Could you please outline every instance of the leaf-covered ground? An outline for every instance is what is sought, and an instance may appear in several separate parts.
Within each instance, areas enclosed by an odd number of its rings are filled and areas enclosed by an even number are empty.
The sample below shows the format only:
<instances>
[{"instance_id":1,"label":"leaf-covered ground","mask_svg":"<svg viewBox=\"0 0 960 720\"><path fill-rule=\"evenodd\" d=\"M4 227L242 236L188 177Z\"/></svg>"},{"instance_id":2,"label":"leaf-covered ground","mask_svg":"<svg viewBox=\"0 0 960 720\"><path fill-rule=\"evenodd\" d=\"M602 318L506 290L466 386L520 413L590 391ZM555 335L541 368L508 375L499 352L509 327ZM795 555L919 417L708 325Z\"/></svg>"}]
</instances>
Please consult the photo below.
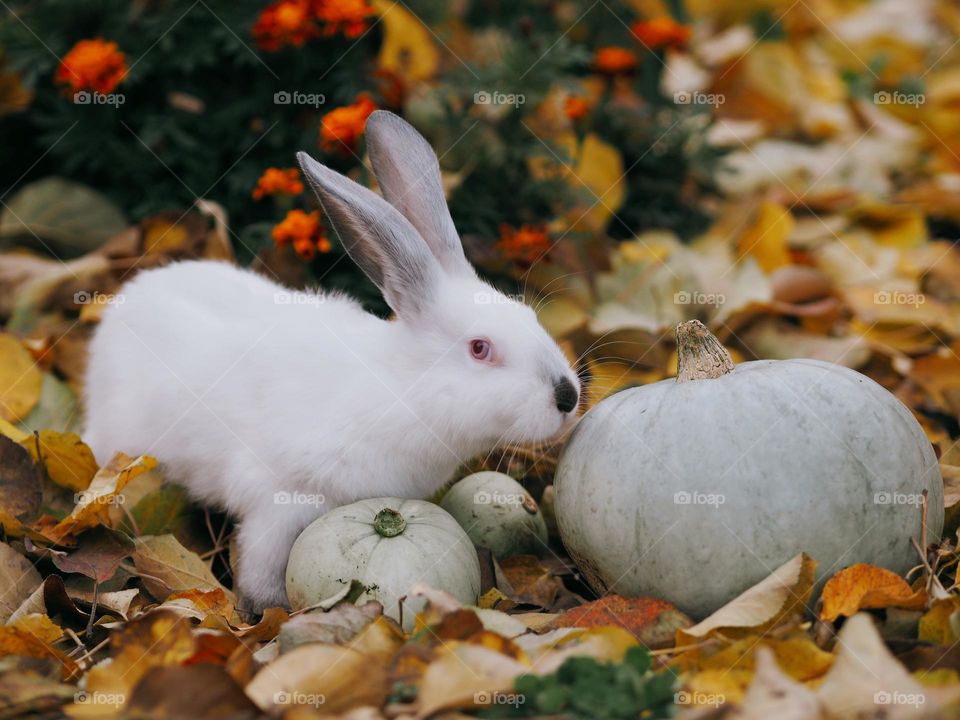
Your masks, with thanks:
<instances>
[{"instance_id":1,"label":"leaf-covered ground","mask_svg":"<svg viewBox=\"0 0 960 720\"><path fill-rule=\"evenodd\" d=\"M818 595L813 590L816 561L801 546L763 581L698 623L673 606L677 598L594 597L558 540L551 484L560 448L505 448L463 470L499 469L518 479L541 504L551 536L539 554L494 559L481 549L482 593L474 608L425 586L410 589L429 600L413 631L405 632L374 602L356 602L357 587L302 612L270 609L260 618L245 612L233 592L235 550L230 519L190 503L153 458L118 455L100 468L78 434L86 342L131 273L181 258L235 259L248 248L217 202L155 214L131 225L102 193L54 177L37 180L4 197L0 226L0 493L0 717L350 717L717 717L746 718L956 717L960 710L960 548L960 252L959 14L952 2L796 2L792 3L688 2L689 25L680 38L658 38L658 94L680 105L705 106L708 116L673 117L630 155L631 129L655 127L636 55L596 51L587 71L521 107L481 103L463 111L464 126L480 123L485 148L501 147L504 118L523 115L515 131L546 153L518 162L535 182L560 182L576 198L538 226L506 227L499 239L465 236L466 251L483 272L510 274L588 381L584 411L614 391L676 374L675 324L696 317L708 324L736 359L814 357L858 369L891 391L914 413L937 452L946 492L943 539L916 537L916 567L905 577L859 562L834 570ZM456 76L438 59L448 47L404 13L389 21L376 71L410 74L405 110L423 129L443 136L429 89ZM297 232L283 219L273 245L258 250L251 266L297 287L309 280L303 261L332 251L329 238ZM682 131L685 145L725 155L723 165L709 165L711 194L702 196L684 176L669 211L649 199L669 173L671 137ZM505 40L478 32L471 43L457 24L437 31L461 40L451 65L479 63ZM705 231L679 236L649 218L675 219L693 204L710 221ZM444 173L451 192L480 172L469 159ZM636 43L638 33L619 21L612 43ZM659 3L636 2L635 13L648 18L667 13ZM645 158L654 162L653 181L630 171ZM707 565L690 583L691 593L713 580ZM296 178L280 177L283 193L295 194ZM575 11L568 19L573 40L579 43ZM550 65L541 48L531 59Z\"/></svg>"}]
</instances>

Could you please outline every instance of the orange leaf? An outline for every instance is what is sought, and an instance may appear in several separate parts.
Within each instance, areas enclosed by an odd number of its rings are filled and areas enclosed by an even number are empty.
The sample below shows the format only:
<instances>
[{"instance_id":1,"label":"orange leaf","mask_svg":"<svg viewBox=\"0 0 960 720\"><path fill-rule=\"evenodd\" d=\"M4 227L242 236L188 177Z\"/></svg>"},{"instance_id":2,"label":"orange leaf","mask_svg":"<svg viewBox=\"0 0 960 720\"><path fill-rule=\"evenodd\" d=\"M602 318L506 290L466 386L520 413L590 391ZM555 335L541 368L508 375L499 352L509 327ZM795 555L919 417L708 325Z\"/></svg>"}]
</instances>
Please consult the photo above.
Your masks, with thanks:
<instances>
[{"instance_id":1,"label":"orange leaf","mask_svg":"<svg viewBox=\"0 0 960 720\"><path fill-rule=\"evenodd\" d=\"M552 621L546 629L566 627L588 628L604 626L617 626L627 630L648 648L660 648L673 646L676 631L693 625L692 620L668 602L647 597L627 598L617 595L611 595L569 610Z\"/></svg>"},{"instance_id":2,"label":"orange leaf","mask_svg":"<svg viewBox=\"0 0 960 720\"><path fill-rule=\"evenodd\" d=\"M927 598L924 590L914 592L908 583L897 574L883 568L859 562L835 574L825 585L821 596L823 604L820 616L822 620L833 621L840 616L852 616L862 609L880 609L892 607L908 609L919 609L924 607Z\"/></svg>"}]
</instances>

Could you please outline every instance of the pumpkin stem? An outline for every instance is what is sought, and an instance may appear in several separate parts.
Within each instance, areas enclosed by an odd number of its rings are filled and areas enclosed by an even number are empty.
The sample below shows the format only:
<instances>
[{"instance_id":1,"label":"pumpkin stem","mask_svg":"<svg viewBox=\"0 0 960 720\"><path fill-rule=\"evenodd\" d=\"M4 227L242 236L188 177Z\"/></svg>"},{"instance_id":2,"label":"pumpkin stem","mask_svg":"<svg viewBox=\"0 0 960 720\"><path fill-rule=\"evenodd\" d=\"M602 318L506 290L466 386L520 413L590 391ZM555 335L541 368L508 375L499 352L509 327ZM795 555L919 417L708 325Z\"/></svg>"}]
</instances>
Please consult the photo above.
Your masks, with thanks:
<instances>
[{"instance_id":1,"label":"pumpkin stem","mask_svg":"<svg viewBox=\"0 0 960 720\"><path fill-rule=\"evenodd\" d=\"M678 352L678 372L676 380L678 383L693 380L716 378L732 372L734 368L734 363L729 353L699 320L691 320L679 324L676 329Z\"/></svg>"},{"instance_id":2,"label":"pumpkin stem","mask_svg":"<svg viewBox=\"0 0 960 720\"><path fill-rule=\"evenodd\" d=\"M384 508L375 515L373 526L375 530L380 536L389 538L399 535L404 532L406 525L406 521L398 511L388 508Z\"/></svg>"}]
</instances>

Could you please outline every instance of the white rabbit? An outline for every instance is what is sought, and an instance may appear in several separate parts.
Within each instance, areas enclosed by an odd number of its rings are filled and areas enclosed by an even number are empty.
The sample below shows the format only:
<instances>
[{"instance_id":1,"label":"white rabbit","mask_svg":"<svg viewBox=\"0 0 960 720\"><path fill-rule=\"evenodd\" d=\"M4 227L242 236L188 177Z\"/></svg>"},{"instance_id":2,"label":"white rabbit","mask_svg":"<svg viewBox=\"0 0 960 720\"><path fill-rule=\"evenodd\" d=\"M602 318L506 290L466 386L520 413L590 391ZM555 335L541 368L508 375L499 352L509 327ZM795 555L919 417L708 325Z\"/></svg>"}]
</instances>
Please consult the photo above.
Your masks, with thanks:
<instances>
[{"instance_id":1,"label":"white rabbit","mask_svg":"<svg viewBox=\"0 0 960 720\"><path fill-rule=\"evenodd\" d=\"M353 259L380 288L397 319L380 320L343 295L294 293L256 274L219 262L184 262L141 273L123 287L117 302L106 311L91 343L86 385L86 440L102 463L116 450L157 456L169 478L183 485L198 501L222 508L239 520L239 590L246 609L285 605L284 573L289 551L299 532L319 515L342 504L375 496L427 497L439 489L463 462L501 442L535 442L553 437L573 424L579 391L578 377L530 308L510 299L479 279L465 257L443 196L437 158L428 144L404 119L379 110L367 121L366 134L372 165L387 200L299 152L298 159L328 218Z\"/></svg>"}]
</instances>

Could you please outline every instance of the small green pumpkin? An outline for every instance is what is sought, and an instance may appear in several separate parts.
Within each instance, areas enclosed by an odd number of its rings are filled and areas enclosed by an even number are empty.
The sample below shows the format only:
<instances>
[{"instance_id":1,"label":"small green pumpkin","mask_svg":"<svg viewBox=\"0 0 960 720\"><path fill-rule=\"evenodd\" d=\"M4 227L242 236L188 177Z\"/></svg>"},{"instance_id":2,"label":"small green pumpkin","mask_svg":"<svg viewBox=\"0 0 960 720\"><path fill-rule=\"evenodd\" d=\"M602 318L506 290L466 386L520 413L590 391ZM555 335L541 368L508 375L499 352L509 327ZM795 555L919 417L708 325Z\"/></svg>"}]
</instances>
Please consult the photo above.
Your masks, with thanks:
<instances>
[{"instance_id":1,"label":"small green pumpkin","mask_svg":"<svg viewBox=\"0 0 960 720\"><path fill-rule=\"evenodd\" d=\"M374 599L383 604L385 615L401 621L400 602L418 581L449 593L465 604L476 604L480 588L480 567L473 544L452 516L437 505L421 500L393 498L374 498L360 501L334 509L314 521L302 532L291 549L286 572L286 589L292 609L309 607L335 595L355 580L366 588L359 600ZM402 622L406 630L412 629L416 615L424 606L423 598L407 598L403 603Z\"/></svg>"},{"instance_id":2,"label":"small green pumpkin","mask_svg":"<svg viewBox=\"0 0 960 720\"><path fill-rule=\"evenodd\" d=\"M542 554L547 547L548 537L546 525L537 503L521 485L503 473L484 471L467 476L452 486L441 501L441 506L455 518L476 546L487 548L498 558L521 554Z\"/></svg>"}]
</instances>

